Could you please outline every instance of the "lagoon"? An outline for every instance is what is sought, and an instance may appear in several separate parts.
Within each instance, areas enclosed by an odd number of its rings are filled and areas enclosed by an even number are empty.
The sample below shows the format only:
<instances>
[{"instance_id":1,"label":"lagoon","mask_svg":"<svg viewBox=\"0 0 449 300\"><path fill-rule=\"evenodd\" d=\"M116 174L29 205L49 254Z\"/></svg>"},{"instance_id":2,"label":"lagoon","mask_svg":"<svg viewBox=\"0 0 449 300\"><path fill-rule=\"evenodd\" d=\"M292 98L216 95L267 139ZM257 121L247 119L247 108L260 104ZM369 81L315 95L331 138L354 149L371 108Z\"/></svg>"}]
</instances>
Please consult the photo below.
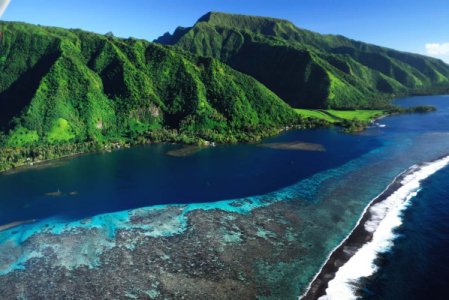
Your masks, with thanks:
<instances>
[{"instance_id":1,"label":"lagoon","mask_svg":"<svg viewBox=\"0 0 449 300\"><path fill-rule=\"evenodd\" d=\"M428 96L397 99L399 105L435 105L439 109L436 113L392 116L378 121L376 125L358 134L344 134L335 129L293 131L265 140L263 144L307 143L321 146L327 151L306 151L281 147L261 147L255 144L217 146L178 157L165 154L182 146L175 145L155 145L102 154L90 154L0 176L0 225L36 219L35 224L26 224L0 233L0 247L12 255L0 258L0 293L14 296L20 288L25 289L30 297L58 292L58 286L47 287L45 283L59 278L61 269L68 276L77 276L76 285L67 280L60 283L68 291L76 291L81 298L84 290L90 295L108 290L111 297L123 295L130 286L128 279L132 277L136 297L146 294L144 276L153 278L152 294L191 297L194 292L189 286L201 284L205 294L219 288L231 298L240 295L270 299L295 299L303 293L330 253L347 235L355 225L368 203L385 189L397 175L413 165L434 160L449 153L449 96ZM106 278L97 291L81 278ZM14 287L7 284L10 280L20 280L24 285ZM131 263L136 263L139 274L125 268ZM35 282L34 289L29 291L25 283L32 278ZM106 277L110 272L123 273L115 278ZM109 290L112 285L121 287Z\"/></svg>"}]
</instances>

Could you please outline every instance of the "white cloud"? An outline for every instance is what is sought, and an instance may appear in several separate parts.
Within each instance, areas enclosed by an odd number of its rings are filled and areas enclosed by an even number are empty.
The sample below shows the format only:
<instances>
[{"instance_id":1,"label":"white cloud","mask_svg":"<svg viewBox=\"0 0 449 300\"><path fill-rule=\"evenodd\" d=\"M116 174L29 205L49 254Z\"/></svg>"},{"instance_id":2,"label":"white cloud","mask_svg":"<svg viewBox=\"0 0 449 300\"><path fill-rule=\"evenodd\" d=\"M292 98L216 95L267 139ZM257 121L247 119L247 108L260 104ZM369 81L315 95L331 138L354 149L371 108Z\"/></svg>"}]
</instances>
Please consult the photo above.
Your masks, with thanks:
<instances>
[{"instance_id":1,"label":"white cloud","mask_svg":"<svg viewBox=\"0 0 449 300\"><path fill-rule=\"evenodd\" d=\"M6 9L10 2L10 0L0 0L0 17L1 17Z\"/></svg>"},{"instance_id":2,"label":"white cloud","mask_svg":"<svg viewBox=\"0 0 449 300\"><path fill-rule=\"evenodd\" d=\"M427 54L434 56L442 56L449 55L449 42L445 43L429 43L425 45L426 50Z\"/></svg>"},{"instance_id":3,"label":"white cloud","mask_svg":"<svg viewBox=\"0 0 449 300\"><path fill-rule=\"evenodd\" d=\"M425 46L426 51L427 55L436 57L442 59L448 63L449 63L449 42L444 42L446 43L427 43Z\"/></svg>"}]
</instances>

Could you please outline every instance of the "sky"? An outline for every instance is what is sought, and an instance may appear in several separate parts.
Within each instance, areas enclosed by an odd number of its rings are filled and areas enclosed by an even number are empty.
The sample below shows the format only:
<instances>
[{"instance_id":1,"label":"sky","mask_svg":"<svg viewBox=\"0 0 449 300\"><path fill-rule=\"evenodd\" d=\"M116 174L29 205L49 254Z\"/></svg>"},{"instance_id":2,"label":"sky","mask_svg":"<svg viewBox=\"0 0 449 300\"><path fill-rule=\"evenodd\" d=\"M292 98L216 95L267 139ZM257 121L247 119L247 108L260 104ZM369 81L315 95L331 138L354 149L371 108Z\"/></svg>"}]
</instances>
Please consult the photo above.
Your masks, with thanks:
<instances>
[{"instance_id":1,"label":"sky","mask_svg":"<svg viewBox=\"0 0 449 300\"><path fill-rule=\"evenodd\" d=\"M75 28L102 33L113 32L116 36L141 38L153 40L167 31L172 32L178 26L191 26L201 16L210 11L257 15L288 19L299 27L322 33L339 34L358 40L405 51L429 55L443 59L449 63L449 0L243 0L74 0L0 0L0 14L4 3L11 1L1 20L26 22L36 24Z\"/></svg>"}]
</instances>

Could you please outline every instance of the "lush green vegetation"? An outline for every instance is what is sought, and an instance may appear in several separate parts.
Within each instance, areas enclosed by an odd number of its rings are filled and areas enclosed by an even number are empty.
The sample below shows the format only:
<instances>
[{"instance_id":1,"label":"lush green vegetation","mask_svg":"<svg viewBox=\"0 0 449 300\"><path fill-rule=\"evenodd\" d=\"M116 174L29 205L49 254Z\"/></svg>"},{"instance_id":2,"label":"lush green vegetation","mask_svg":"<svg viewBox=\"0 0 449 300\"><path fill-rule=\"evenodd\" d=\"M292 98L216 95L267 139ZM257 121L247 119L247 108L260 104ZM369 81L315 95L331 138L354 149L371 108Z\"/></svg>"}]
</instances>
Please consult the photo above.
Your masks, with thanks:
<instances>
[{"instance_id":1,"label":"lush green vegetation","mask_svg":"<svg viewBox=\"0 0 449 300\"><path fill-rule=\"evenodd\" d=\"M388 109L388 112L391 114L406 113L424 113L433 112L437 110L437 108L433 106L423 105L419 106L417 106L405 108L401 107L393 106Z\"/></svg>"},{"instance_id":2,"label":"lush green vegetation","mask_svg":"<svg viewBox=\"0 0 449 300\"><path fill-rule=\"evenodd\" d=\"M290 21L267 18L217 13L209 13L204 16L191 28L178 28L173 35L165 34L157 42L176 46L194 53L220 59L236 69L257 79L294 107L299 108L330 109L364 109L385 108L390 98L398 95L447 92L449 84L449 66L440 60L415 54L401 52L356 41L341 36L331 35L323 35L297 28Z\"/></svg>"},{"instance_id":3,"label":"lush green vegetation","mask_svg":"<svg viewBox=\"0 0 449 300\"><path fill-rule=\"evenodd\" d=\"M313 127L323 123L315 120L302 119L292 108L262 84L249 76L238 72L215 59L198 57L191 54L141 40L131 39L120 39L81 31L37 26L19 23L1 23L4 33L0 51L0 171L22 163L54 158L95 149L111 148L115 145L168 141L203 144L208 141L221 142L254 141L266 136L275 134L287 126Z\"/></svg>"},{"instance_id":4,"label":"lush green vegetation","mask_svg":"<svg viewBox=\"0 0 449 300\"><path fill-rule=\"evenodd\" d=\"M35 144L39 142L39 136L35 130L29 130L25 128L21 127L19 127L14 130L11 130L10 134L8 138L5 142L6 145L10 147L20 147L24 145L31 145Z\"/></svg>"},{"instance_id":5,"label":"lush green vegetation","mask_svg":"<svg viewBox=\"0 0 449 300\"><path fill-rule=\"evenodd\" d=\"M341 37L323 36L297 29L290 22L263 18L208 14L192 28L177 30L173 36L167 35L158 41L183 47L170 47L132 38L124 39L115 38L112 34L100 35L82 31L2 22L3 36L0 46L0 171L20 165L91 151L106 150L136 144L159 142L174 142L205 145L210 142L231 143L242 141L255 141L291 126L310 128L334 124L343 126L352 131L364 128L371 119L381 114L380 110L367 111L360 108L388 109L388 113L410 112L391 107L385 93L405 93L412 88L415 93L432 91L434 81L440 89L445 89L448 79L449 67L439 61L354 42ZM367 52L376 53L389 60L388 66L394 74L383 72L360 62L358 57ZM353 47L356 54L337 53L342 45ZM321 110L293 109L291 105ZM428 111L430 108L420 108L415 111Z\"/></svg>"}]
</instances>

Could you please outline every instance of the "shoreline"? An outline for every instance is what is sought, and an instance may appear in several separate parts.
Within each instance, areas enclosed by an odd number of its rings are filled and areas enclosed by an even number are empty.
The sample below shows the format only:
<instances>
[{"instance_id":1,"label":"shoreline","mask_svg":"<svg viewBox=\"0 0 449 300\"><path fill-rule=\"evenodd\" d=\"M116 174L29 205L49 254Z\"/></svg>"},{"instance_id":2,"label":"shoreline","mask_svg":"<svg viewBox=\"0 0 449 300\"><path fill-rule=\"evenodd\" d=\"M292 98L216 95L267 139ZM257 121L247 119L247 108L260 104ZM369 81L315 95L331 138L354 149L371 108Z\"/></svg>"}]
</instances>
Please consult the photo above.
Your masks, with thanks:
<instances>
[{"instance_id":1,"label":"shoreline","mask_svg":"<svg viewBox=\"0 0 449 300\"><path fill-rule=\"evenodd\" d=\"M448 156L444 155L430 162L425 162L412 166L398 174L386 188L377 196L370 201L363 211L355 226L342 242L335 247L329 254L319 270L309 284L306 291L298 298L302 300L315 300L326 295L326 290L330 281L334 279L339 269L344 265L366 244L371 241L375 232L370 232L365 229L366 222L370 220L372 216L370 209L375 205L384 201L396 192L402 185L402 181L409 175L416 171L416 169L423 166L428 163L436 162Z\"/></svg>"},{"instance_id":2,"label":"shoreline","mask_svg":"<svg viewBox=\"0 0 449 300\"><path fill-rule=\"evenodd\" d=\"M60 157L45 160L25 162L16 166L12 166L6 169L0 170L0 175L7 175L26 170L44 166L56 162L70 159L78 157L85 155L94 154L110 153L110 152L133 148L137 146L158 145L168 145L172 144L175 145L190 146L194 146L201 147L196 144L187 143L172 141L153 142L149 141L151 142L132 144L126 144L119 148L113 147L98 151L88 151L78 152L71 154L64 155ZM281 128L277 133L272 135L270 134L257 141L256 144L259 143L265 139L281 135L283 133L294 130L312 130L324 128L330 128L328 127L318 127L308 128L298 127L298 125L292 125ZM253 144L255 141L240 141L236 143L231 142L223 143L216 143L216 145L224 145L247 144ZM208 148L209 146L203 146ZM366 130L367 128L362 129Z\"/></svg>"},{"instance_id":3,"label":"shoreline","mask_svg":"<svg viewBox=\"0 0 449 300\"><path fill-rule=\"evenodd\" d=\"M37 169L42 167L46 167L46 165L51 166L51 165L61 161L68 160L85 155L99 153L103 153L101 152L92 152L89 151L85 152L80 152L66 155L56 158L44 160L29 162L7 169L0 171L0 176L3 175L8 175L13 174L17 172L26 171L32 169Z\"/></svg>"},{"instance_id":4,"label":"shoreline","mask_svg":"<svg viewBox=\"0 0 449 300\"><path fill-rule=\"evenodd\" d=\"M210 141L205 141L209 144L204 145L200 145L197 143L187 143L174 140L154 141L148 140L142 143L125 143L119 147L116 147L113 143L106 145L104 149L98 150L78 152L61 156L56 158L34 161L29 161L4 169L0 169L0 176L3 175L13 174L13 173L44 166L48 164L50 165L55 162L67 160L85 155L109 153L126 149L128 149L140 146L157 145L179 145L187 147L191 146L200 147L215 147L215 145L224 145L247 144L259 143L264 140L273 137L278 136L286 132L297 130L312 130L324 128L329 128L320 126L309 128L301 127L301 125L289 125L281 128L277 128L275 134L269 134L265 135L256 141L244 140L236 142L225 142L221 143Z\"/></svg>"},{"instance_id":5,"label":"shoreline","mask_svg":"<svg viewBox=\"0 0 449 300\"><path fill-rule=\"evenodd\" d=\"M389 185L377 196L370 201L363 211L355 226L351 231L329 254L320 269L309 284L306 290L299 298L301 300L318 299L318 297L323 296L327 287L327 283L332 280L338 270L344 263L336 265L334 264L338 261L339 256L348 256L345 262L347 262L353 255L347 255L344 251L345 246L349 245L352 241L351 237L357 234L365 233L363 221L369 220L369 209L374 205L388 198L397 188L401 181L406 175L411 168L403 171L395 177ZM369 240L372 236L372 232L369 237ZM331 271L332 278L329 276ZM364 237L364 241L368 240ZM359 238L362 236L355 236Z\"/></svg>"},{"instance_id":6,"label":"shoreline","mask_svg":"<svg viewBox=\"0 0 449 300\"><path fill-rule=\"evenodd\" d=\"M170 139L159 141L152 141L148 139L143 142L129 141L122 144L118 147L116 146L117 142L112 142L105 145L104 149L98 150L90 150L67 154L59 157L49 159L34 161L26 161L4 169L0 169L0 176L15 172L29 169L37 166L41 166L50 163L73 158L85 155L108 153L115 151L132 148L137 146L158 145L170 144L188 146L199 146L198 143L188 143L177 140ZM268 134L264 136L257 142L259 142L267 138L279 135L284 132L292 130L309 129L317 129L315 128L304 128L299 125L292 125L288 126L277 128L275 134ZM219 143L221 144L227 145L237 144L232 142L231 142ZM237 143L251 143L254 141L246 141L242 140Z\"/></svg>"},{"instance_id":7,"label":"shoreline","mask_svg":"<svg viewBox=\"0 0 449 300\"><path fill-rule=\"evenodd\" d=\"M78 152L61 156L61 157L37 161L29 161L1 170L0 171L0 175L7 175L15 172L29 169L38 166L42 166L46 164L62 160L69 159L85 155L98 153L97 154L130 148L140 145L165 144L175 144L187 146L197 145L198 144L193 144L167 140L167 141L156 142L148 141L144 143L130 144L125 144L117 148L113 143L108 146L105 146L105 149L98 151L99 150ZM300 125L293 125L277 128L277 132L274 134L268 134L256 142L259 143L265 139L276 136L288 131L295 130L311 130L323 128L339 127L342 129L342 133L356 134L366 131L370 126L374 125L377 121L401 113L389 113L384 110L384 114L378 116L372 119L364 126L360 130L348 131L346 127L337 124L329 126L323 126L322 124L315 127L307 128ZM240 141L236 143L246 144L247 143L252 143L255 141ZM227 145L237 144L232 142L231 142L219 143L221 144Z\"/></svg>"}]
</instances>

